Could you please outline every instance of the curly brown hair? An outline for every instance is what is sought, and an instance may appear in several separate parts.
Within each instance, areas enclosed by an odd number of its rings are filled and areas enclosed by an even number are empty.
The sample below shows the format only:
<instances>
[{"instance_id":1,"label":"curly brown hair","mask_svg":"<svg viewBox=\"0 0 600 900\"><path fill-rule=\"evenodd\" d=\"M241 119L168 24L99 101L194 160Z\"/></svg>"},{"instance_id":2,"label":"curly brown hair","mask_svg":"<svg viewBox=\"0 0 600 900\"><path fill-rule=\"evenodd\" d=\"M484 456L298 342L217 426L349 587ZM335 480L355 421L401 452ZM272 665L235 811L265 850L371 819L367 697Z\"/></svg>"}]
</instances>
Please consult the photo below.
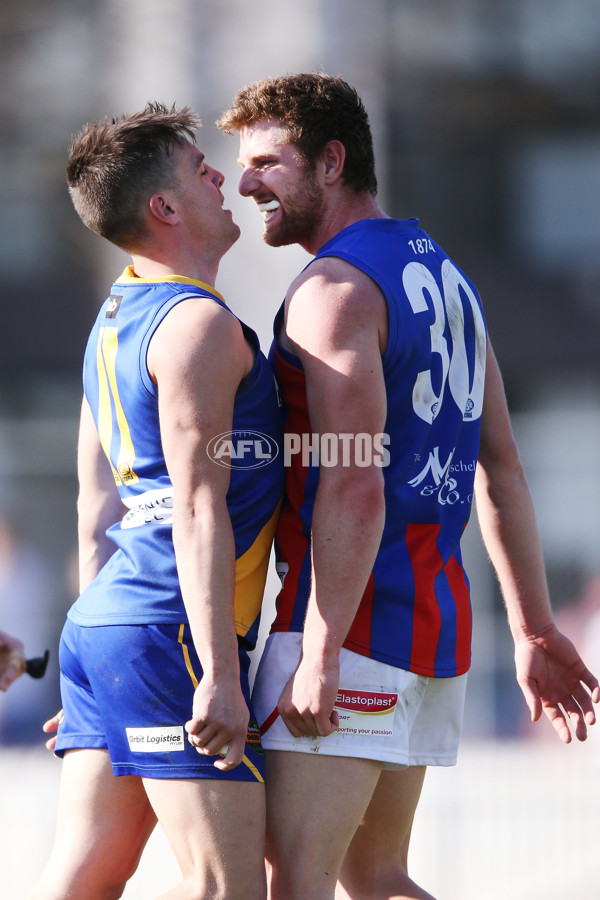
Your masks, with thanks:
<instances>
[{"instance_id":1,"label":"curly brown hair","mask_svg":"<svg viewBox=\"0 0 600 900\"><path fill-rule=\"evenodd\" d=\"M359 193L368 192L375 196L377 187L372 136L366 110L356 90L341 78L320 73L301 73L263 79L245 86L237 92L231 105L215 123L226 133L237 131L263 120L276 120L282 124L307 163L313 167L329 141L338 140L345 146L346 154L343 175L344 183Z\"/></svg>"},{"instance_id":2,"label":"curly brown hair","mask_svg":"<svg viewBox=\"0 0 600 900\"><path fill-rule=\"evenodd\" d=\"M143 211L148 198L158 190L178 187L172 158L175 146L183 147L187 139L195 143L195 132L201 125L200 119L187 107L179 109L150 101L142 111L126 116L87 123L71 140L66 174L71 198L78 214L87 227L127 251L144 232Z\"/></svg>"}]
</instances>

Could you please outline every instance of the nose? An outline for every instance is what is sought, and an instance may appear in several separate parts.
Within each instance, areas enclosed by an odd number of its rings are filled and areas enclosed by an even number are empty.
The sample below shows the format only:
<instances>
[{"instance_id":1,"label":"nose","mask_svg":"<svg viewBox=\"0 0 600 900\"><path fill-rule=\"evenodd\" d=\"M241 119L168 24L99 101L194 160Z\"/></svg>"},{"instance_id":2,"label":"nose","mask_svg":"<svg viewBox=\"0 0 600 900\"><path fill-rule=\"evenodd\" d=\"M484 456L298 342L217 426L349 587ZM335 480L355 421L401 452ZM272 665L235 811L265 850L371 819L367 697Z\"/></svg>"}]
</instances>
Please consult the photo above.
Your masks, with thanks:
<instances>
[{"instance_id":1,"label":"nose","mask_svg":"<svg viewBox=\"0 0 600 900\"><path fill-rule=\"evenodd\" d=\"M239 180L238 189L240 194L245 197L251 196L259 188L259 182L255 174L252 169L248 167L243 170Z\"/></svg>"},{"instance_id":2,"label":"nose","mask_svg":"<svg viewBox=\"0 0 600 900\"><path fill-rule=\"evenodd\" d=\"M208 167L211 169L211 178L213 182L219 188L224 184L225 177L222 173L212 167Z\"/></svg>"}]
</instances>

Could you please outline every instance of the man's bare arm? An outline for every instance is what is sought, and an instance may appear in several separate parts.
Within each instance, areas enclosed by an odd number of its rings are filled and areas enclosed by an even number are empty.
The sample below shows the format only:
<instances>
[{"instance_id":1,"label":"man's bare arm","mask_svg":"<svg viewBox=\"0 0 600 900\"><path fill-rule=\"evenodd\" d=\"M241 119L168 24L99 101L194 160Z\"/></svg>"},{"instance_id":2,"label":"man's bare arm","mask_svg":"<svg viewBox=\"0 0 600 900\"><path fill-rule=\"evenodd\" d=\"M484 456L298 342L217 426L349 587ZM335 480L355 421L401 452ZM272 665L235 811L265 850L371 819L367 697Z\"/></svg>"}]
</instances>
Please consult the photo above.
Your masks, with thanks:
<instances>
[{"instance_id":1,"label":"man's bare arm","mask_svg":"<svg viewBox=\"0 0 600 900\"><path fill-rule=\"evenodd\" d=\"M305 622L302 657L299 667L283 694L278 708L292 734L328 734L338 726L333 708L339 684L339 654L367 584L381 540L385 511L382 468L375 465L357 466L355 435L373 436L383 432L386 416L386 399L381 357L387 334L387 317L384 299L373 282L351 265L336 259L324 259L310 266L307 277L294 284L287 315L286 331L288 343L301 360L306 374L307 397L312 433L349 436L338 441L336 466L321 466L312 519L312 584Z\"/></svg>"},{"instance_id":2,"label":"man's bare arm","mask_svg":"<svg viewBox=\"0 0 600 900\"><path fill-rule=\"evenodd\" d=\"M560 738L567 743L571 740L570 722L578 739L584 740L587 733L586 724L594 724L595 718L592 702L600 701L599 681L586 667L571 643L555 626L548 592L541 546L532 501L512 433L502 381L492 347L488 344L488 351L481 442L475 484L478 516L483 538L498 577L507 611L509 624L515 645L517 677L534 721L539 719L543 711L552 723Z\"/></svg>"},{"instance_id":3,"label":"man's bare arm","mask_svg":"<svg viewBox=\"0 0 600 900\"><path fill-rule=\"evenodd\" d=\"M88 586L115 551L116 546L106 535L107 528L121 520L126 509L121 500L109 462L102 448L90 406L84 397L81 411L78 446L78 467L79 489L77 508L78 516L79 586L81 592Z\"/></svg>"},{"instance_id":4,"label":"man's bare arm","mask_svg":"<svg viewBox=\"0 0 600 900\"><path fill-rule=\"evenodd\" d=\"M235 543L226 501L230 470L215 464L206 453L209 440L232 428L234 398L239 384L252 365L251 352L244 339L241 326L232 315L212 301L179 303L160 325L151 342L148 355L149 370L158 384L160 424L164 455L174 489L173 538L182 594L194 642L204 673L197 688L187 728L196 746L203 752L216 754L223 745L230 745L227 758L214 764L221 768L230 768L241 761L244 751L248 714L240 685L237 638L234 625L233 608L235 564Z\"/></svg>"}]
</instances>

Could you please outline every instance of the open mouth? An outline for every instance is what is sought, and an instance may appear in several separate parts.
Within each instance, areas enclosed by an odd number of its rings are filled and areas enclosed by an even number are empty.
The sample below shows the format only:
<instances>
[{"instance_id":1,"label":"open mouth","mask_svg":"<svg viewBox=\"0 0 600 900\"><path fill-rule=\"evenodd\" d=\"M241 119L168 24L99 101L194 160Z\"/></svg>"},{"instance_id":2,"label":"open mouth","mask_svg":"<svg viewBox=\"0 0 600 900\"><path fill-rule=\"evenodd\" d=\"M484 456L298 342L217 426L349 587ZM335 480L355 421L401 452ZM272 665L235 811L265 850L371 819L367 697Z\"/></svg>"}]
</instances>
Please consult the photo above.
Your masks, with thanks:
<instances>
[{"instance_id":1,"label":"open mouth","mask_svg":"<svg viewBox=\"0 0 600 900\"><path fill-rule=\"evenodd\" d=\"M263 202L260 202L257 204L259 209L263 215L265 224L272 219L277 211L280 207L280 202L275 199Z\"/></svg>"}]
</instances>

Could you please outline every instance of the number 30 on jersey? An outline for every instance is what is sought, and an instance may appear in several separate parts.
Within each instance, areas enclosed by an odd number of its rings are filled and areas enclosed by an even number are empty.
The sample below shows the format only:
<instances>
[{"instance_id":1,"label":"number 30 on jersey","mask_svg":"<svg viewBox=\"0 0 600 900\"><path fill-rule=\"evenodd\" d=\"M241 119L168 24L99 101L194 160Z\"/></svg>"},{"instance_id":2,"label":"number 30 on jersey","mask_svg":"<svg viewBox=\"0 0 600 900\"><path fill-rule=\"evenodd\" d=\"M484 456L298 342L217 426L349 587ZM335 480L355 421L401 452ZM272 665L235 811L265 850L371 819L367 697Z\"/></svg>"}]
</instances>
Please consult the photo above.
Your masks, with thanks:
<instances>
[{"instance_id":1,"label":"number 30 on jersey","mask_svg":"<svg viewBox=\"0 0 600 900\"><path fill-rule=\"evenodd\" d=\"M435 318L430 328L431 353L439 355L441 363L441 385L438 392L434 389L431 369L419 372L413 390L413 407L417 415L428 423L433 422L440 410L447 383L454 401L462 412L464 420L473 421L481 416L484 390L486 347L486 333L483 318L478 301L471 287L456 267L446 258L441 267L443 297L435 280L428 268L417 262L409 262L403 271L403 285L413 312L417 315L428 310L427 296L432 300ZM469 303L474 328L465 329L465 305ZM450 344L446 336L446 322L449 326ZM467 340L473 345L467 349Z\"/></svg>"}]
</instances>

